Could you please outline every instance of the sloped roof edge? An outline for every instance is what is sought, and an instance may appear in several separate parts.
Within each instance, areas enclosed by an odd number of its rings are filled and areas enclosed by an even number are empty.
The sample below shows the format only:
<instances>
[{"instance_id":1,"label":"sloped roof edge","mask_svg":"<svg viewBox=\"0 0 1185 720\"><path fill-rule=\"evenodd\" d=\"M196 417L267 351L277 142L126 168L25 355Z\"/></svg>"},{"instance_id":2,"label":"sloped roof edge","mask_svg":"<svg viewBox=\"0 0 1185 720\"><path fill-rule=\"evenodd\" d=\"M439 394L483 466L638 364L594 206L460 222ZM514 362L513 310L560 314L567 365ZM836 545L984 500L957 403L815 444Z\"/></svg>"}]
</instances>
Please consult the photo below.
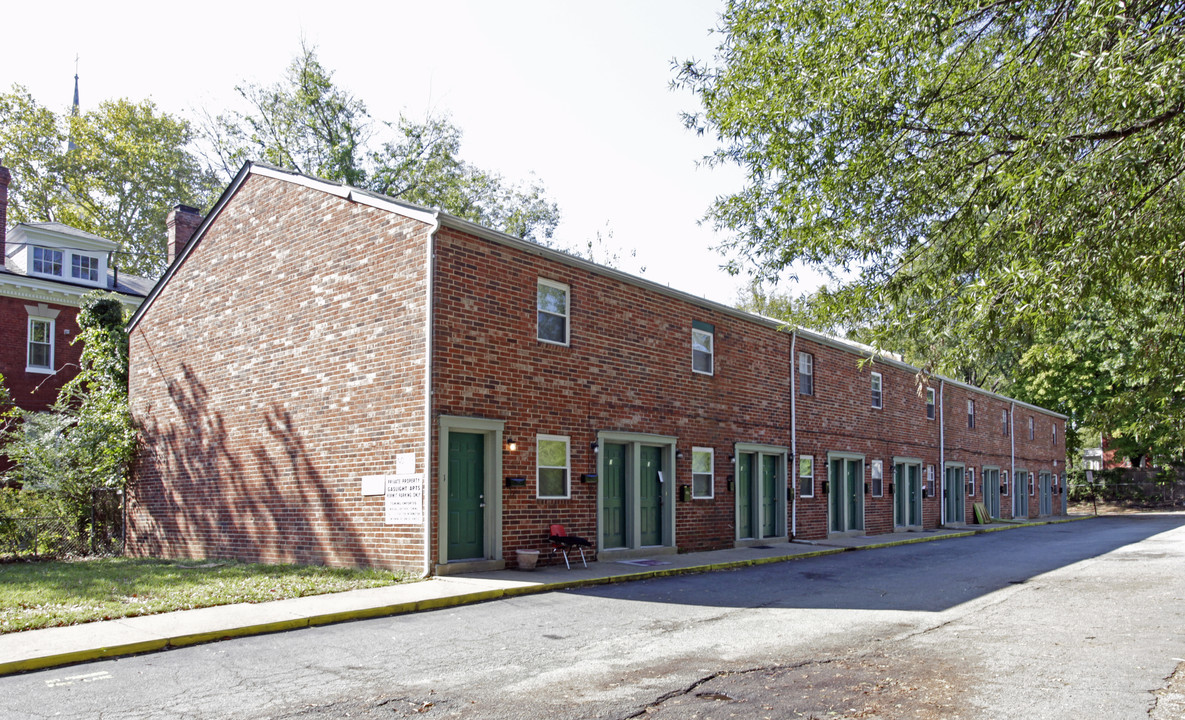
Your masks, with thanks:
<instances>
[{"instance_id":1,"label":"sloped roof edge","mask_svg":"<svg viewBox=\"0 0 1185 720\"><path fill-rule=\"evenodd\" d=\"M637 287L775 330L794 333L811 341L917 374L920 369L868 346L725 305L552 248L479 225L465 219L389 197L260 162L246 162L199 226L182 253L161 277L128 323L129 333L149 309L159 293L200 242L208 228L249 176L255 174L296 184L425 222L467 233L490 241L618 280ZM1065 419L1065 415L963 382L935 374L932 379L983 395Z\"/></svg>"}]
</instances>

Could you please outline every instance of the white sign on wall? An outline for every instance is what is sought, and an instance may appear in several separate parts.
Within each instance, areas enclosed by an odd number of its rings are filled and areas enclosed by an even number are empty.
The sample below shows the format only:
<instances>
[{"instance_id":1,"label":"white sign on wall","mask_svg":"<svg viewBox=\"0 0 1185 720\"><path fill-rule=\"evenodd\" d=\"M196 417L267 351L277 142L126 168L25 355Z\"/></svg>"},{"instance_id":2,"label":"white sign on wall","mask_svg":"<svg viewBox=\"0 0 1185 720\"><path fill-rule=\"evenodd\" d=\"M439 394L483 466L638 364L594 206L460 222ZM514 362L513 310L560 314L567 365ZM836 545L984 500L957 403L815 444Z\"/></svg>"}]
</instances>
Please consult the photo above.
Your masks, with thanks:
<instances>
[{"instance_id":1,"label":"white sign on wall","mask_svg":"<svg viewBox=\"0 0 1185 720\"><path fill-rule=\"evenodd\" d=\"M413 452L411 453L400 453L396 455L396 467L395 471L397 475L410 475L415 473L416 454Z\"/></svg>"},{"instance_id":2,"label":"white sign on wall","mask_svg":"<svg viewBox=\"0 0 1185 720\"><path fill-rule=\"evenodd\" d=\"M423 523L423 474L418 474L385 475L385 523L419 525Z\"/></svg>"}]
</instances>

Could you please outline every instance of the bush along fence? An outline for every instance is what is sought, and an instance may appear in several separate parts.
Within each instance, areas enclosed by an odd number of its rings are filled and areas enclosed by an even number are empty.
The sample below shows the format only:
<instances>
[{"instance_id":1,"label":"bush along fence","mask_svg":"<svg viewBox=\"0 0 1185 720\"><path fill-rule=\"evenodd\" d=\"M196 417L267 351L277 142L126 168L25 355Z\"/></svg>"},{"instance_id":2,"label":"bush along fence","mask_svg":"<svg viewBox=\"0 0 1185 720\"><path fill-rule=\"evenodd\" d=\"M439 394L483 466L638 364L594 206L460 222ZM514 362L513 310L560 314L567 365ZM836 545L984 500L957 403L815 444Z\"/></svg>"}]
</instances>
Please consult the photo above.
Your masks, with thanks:
<instances>
[{"instance_id":1,"label":"bush along fence","mask_svg":"<svg viewBox=\"0 0 1185 720\"><path fill-rule=\"evenodd\" d=\"M1169 468L1150 470L1121 468L1091 471L1093 482L1087 480L1085 471L1077 470L1068 472L1069 500L1079 502L1114 502L1144 505L1172 506L1185 504L1185 468Z\"/></svg>"},{"instance_id":2,"label":"bush along fence","mask_svg":"<svg viewBox=\"0 0 1185 720\"><path fill-rule=\"evenodd\" d=\"M121 491L98 487L91 492L91 501L86 512L80 516L36 514L0 514L0 562L94 556L117 556L122 554L124 545L123 499Z\"/></svg>"}]
</instances>

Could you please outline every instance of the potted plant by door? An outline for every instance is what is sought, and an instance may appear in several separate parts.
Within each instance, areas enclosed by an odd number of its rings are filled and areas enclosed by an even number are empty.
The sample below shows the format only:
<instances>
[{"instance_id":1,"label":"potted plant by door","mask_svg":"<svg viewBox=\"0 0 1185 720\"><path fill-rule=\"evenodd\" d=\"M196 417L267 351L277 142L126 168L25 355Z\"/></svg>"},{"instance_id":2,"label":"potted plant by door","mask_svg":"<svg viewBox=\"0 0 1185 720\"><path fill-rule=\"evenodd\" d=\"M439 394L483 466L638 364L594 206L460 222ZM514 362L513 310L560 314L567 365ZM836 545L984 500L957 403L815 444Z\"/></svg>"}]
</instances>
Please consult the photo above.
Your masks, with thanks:
<instances>
[{"instance_id":1,"label":"potted plant by door","mask_svg":"<svg viewBox=\"0 0 1185 720\"><path fill-rule=\"evenodd\" d=\"M534 570L536 567L540 552L541 551L535 550L521 549L517 551L517 567L521 570Z\"/></svg>"}]
</instances>

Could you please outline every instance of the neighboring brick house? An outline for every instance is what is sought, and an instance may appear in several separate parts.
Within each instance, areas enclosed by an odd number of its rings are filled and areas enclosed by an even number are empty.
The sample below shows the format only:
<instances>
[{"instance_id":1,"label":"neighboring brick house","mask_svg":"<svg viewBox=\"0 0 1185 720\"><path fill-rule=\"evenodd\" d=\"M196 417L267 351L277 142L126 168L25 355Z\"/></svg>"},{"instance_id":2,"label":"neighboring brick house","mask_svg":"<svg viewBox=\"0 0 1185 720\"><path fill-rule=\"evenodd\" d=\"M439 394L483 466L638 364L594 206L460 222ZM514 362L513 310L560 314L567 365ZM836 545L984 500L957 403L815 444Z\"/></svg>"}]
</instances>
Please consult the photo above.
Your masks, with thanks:
<instances>
[{"instance_id":1,"label":"neighboring brick house","mask_svg":"<svg viewBox=\"0 0 1185 720\"><path fill-rule=\"evenodd\" d=\"M0 350L0 372L16 406L33 411L47 410L53 403L61 386L77 374L82 346L72 343L78 332L76 319L81 295L96 288L118 292L129 307L137 309L152 286L152 281L118 272L110 259L117 248L116 243L93 234L56 222L20 223L9 230L6 225L10 171L0 166Z\"/></svg>"},{"instance_id":2,"label":"neighboring brick house","mask_svg":"<svg viewBox=\"0 0 1185 720\"><path fill-rule=\"evenodd\" d=\"M930 395L916 393L916 369L869 349L711 302L440 213L264 165L248 164L242 169L131 321L131 404L144 436L128 501L128 548L133 554L396 567L442 573L512 565L517 549L546 549L550 523L592 540L603 560L844 534L884 533L970 522L974 502L986 502L999 517L1050 515L1064 469L1063 416L946 379L931 378Z\"/></svg>"}]
</instances>

